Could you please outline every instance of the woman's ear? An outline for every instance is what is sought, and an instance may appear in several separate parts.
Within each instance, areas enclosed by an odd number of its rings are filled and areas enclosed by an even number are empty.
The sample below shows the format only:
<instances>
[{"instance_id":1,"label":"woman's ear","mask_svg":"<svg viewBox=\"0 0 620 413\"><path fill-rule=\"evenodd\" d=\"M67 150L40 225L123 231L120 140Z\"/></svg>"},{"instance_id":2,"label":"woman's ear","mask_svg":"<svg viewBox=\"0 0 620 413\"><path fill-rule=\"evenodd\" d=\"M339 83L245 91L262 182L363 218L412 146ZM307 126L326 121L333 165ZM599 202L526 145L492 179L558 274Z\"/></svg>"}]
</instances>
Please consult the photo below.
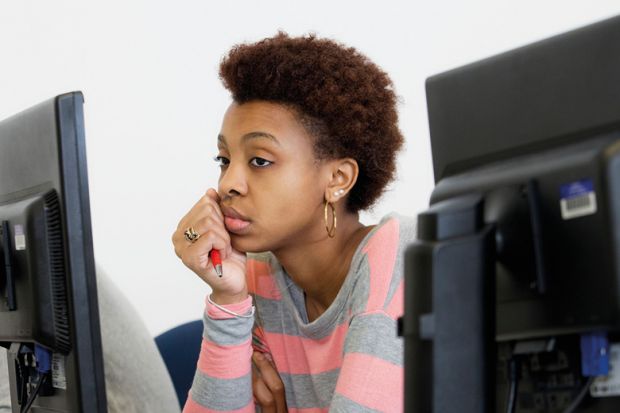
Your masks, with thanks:
<instances>
[{"instance_id":1,"label":"woman's ear","mask_svg":"<svg viewBox=\"0 0 620 413\"><path fill-rule=\"evenodd\" d=\"M359 167L356 160L351 158L343 158L331 161L331 178L326 189L325 198L328 202L335 203L346 198L347 195L356 183L359 173Z\"/></svg>"}]
</instances>

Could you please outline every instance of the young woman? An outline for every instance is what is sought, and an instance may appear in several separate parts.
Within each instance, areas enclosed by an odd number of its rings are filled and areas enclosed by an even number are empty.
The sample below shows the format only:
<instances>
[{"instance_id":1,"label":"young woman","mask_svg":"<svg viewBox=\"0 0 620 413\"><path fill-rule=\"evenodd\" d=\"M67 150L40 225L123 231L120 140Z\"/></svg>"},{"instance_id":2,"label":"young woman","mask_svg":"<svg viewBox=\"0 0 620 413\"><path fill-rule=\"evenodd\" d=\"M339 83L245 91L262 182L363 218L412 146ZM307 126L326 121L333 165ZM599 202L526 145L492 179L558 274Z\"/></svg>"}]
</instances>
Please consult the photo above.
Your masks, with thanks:
<instances>
[{"instance_id":1,"label":"young woman","mask_svg":"<svg viewBox=\"0 0 620 413\"><path fill-rule=\"evenodd\" d=\"M253 412L258 404L264 412L300 412L403 411L403 341L396 334L396 321L403 311L403 251L415 235L411 220L392 214L373 227L360 224L358 212L371 207L394 176L396 154L404 142L397 124L396 98L389 76L356 50L316 36L293 38L281 33L257 43L235 46L221 63L220 76L234 98L224 117L217 143L220 177L217 190L210 188L179 224L173 236L174 249L181 260L213 289L206 302L204 339L194 381L184 412ZM212 250L220 251L223 273L220 277L209 258Z\"/></svg>"}]
</instances>

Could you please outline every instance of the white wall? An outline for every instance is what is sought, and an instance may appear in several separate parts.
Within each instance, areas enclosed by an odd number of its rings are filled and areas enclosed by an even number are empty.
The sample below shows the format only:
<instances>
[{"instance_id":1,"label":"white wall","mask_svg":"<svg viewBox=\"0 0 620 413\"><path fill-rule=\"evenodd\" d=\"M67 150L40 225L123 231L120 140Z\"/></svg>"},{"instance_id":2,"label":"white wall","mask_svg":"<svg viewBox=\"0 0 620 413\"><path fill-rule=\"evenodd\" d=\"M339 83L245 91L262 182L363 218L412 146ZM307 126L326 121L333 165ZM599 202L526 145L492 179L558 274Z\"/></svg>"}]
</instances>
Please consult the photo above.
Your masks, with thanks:
<instances>
[{"instance_id":1,"label":"white wall","mask_svg":"<svg viewBox=\"0 0 620 413\"><path fill-rule=\"evenodd\" d=\"M84 92L92 215L96 259L136 306L154 335L180 323L200 317L207 286L185 268L173 253L170 236L178 221L209 186L216 186L218 170L211 158L215 155L215 140L229 97L216 76L219 60L233 44L271 36L280 28L294 35L313 32L356 47L389 72L402 99L400 107L400 125L407 139L407 149L400 159L399 178L374 211L363 215L363 222L371 223L392 209L411 216L424 209L433 184L423 82L429 75L620 13L620 2L614 0L585 1L581 0L521 0L510 3L491 0L463 1L303 1L105 1L28 1L0 2L0 119L62 92L77 90Z\"/></svg>"}]
</instances>

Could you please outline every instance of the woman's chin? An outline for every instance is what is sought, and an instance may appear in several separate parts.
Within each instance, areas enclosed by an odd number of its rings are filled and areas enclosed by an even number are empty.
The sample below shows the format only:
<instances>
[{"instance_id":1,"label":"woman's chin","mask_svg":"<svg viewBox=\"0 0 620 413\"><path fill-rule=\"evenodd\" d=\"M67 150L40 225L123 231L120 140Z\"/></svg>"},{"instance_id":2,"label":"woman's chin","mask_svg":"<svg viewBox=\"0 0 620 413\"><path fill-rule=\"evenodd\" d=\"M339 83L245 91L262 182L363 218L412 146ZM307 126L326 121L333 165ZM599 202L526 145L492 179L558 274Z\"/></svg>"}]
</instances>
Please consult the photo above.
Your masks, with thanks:
<instances>
[{"instance_id":1,"label":"woman's chin","mask_svg":"<svg viewBox=\"0 0 620 413\"><path fill-rule=\"evenodd\" d=\"M246 237L238 236L234 234L230 234L231 240L231 246L236 250L243 253L255 253L264 252L269 250L267 246L261 243L251 240Z\"/></svg>"}]
</instances>

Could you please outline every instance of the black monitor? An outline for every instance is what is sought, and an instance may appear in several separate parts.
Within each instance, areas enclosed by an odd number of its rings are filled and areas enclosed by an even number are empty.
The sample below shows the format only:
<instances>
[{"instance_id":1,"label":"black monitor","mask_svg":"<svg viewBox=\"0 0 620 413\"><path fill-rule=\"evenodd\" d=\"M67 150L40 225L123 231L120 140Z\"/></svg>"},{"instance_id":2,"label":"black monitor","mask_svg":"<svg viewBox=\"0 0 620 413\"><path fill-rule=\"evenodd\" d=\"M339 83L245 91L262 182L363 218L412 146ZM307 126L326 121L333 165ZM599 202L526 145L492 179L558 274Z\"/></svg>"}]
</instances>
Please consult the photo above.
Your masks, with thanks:
<instances>
[{"instance_id":1,"label":"black monitor","mask_svg":"<svg viewBox=\"0 0 620 413\"><path fill-rule=\"evenodd\" d=\"M83 96L79 91L55 97L0 122L0 288L0 344L8 349L8 358L12 411L103 413L107 411L90 216L83 115Z\"/></svg>"},{"instance_id":2,"label":"black monitor","mask_svg":"<svg viewBox=\"0 0 620 413\"><path fill-rule=\"evenodd\" d=\"M406 411L439 412L620 412L620 17L616 17L428 78L426 88L436 184L428 210L418 216L418 239L408 251L404 326L406 379Z\"/></svg>"}]
</instances>

